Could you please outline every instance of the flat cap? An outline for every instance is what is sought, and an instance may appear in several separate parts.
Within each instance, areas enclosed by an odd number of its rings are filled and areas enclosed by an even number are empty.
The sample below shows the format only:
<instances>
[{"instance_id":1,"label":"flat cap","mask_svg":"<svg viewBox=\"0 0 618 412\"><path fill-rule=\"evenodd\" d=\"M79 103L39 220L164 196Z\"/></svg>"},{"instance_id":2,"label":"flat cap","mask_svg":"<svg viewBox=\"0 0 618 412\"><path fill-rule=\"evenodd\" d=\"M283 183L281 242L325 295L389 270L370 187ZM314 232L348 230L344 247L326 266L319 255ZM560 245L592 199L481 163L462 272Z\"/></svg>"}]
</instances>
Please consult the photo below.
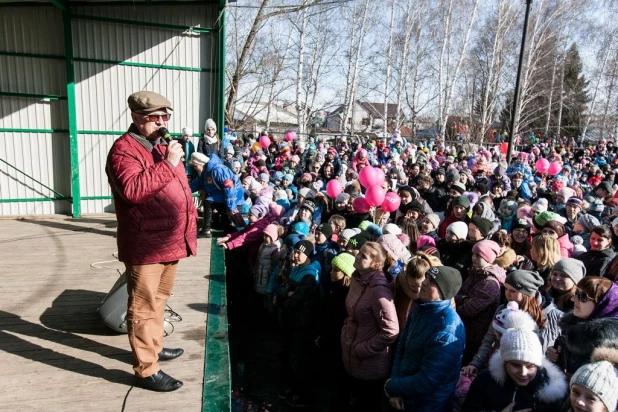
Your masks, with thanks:
<instances>
[{"instance_id":1,"label":"flat cap","mask_svg":"<svg viewBox=\"0 0 618 412\"><path fill-rule=\"evenodd\" d=\"M172 111L172 105L170 101L162 95L148 91L140 91L130 95L128 99L128 105L131 111L134 112L150 113L162 109L166 109L166 111Z\"/></svg>"}]
</instances>

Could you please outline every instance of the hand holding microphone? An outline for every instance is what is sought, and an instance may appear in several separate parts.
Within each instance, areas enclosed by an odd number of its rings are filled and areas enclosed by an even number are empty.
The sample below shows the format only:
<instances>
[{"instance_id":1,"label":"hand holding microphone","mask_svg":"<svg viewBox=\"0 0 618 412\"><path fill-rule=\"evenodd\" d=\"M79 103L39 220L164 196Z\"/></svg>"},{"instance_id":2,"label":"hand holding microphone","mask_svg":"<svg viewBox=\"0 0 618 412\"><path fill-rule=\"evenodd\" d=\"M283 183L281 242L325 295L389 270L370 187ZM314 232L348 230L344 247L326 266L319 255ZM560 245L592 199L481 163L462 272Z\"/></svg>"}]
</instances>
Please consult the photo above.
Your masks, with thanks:
<instances>
[{"instance_id":1,"label":"hand holding microphone","mask_svg":"<svg viewBox=\"0 0 618 412\"><path fill-rule=\"evenodd\" d=\"M184 161L184 152L181 144L172 138L169 132L166 128L162 127L158 131L168 144L168 149L166 155L166 160L172 164L175 168L179 162Z\"/></svg>"}]
</instances>

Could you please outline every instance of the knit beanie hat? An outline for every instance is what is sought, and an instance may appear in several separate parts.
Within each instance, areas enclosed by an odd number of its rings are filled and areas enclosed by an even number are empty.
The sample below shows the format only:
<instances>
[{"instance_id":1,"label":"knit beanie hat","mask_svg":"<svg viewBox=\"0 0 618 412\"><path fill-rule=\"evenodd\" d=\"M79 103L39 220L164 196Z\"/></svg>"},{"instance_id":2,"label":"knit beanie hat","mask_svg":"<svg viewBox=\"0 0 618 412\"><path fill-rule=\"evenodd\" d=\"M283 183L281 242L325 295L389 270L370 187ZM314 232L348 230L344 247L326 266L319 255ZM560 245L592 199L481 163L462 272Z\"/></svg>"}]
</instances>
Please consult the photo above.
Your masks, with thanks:
<instances>
[{"instance_id":1,"label":"knit beanie hat","mask_svg":"<svg viewBox=\"0 0 618 412\"><path fill-rule=\"evenodd\" d=\"M612 227L618 226L618 217L616 218L612 221Z\"/></svg>"},{"instance_id":2,"label":"knit beanie hat","mask_svg":"<svg viewBox=\"0 0 618 412\"><path fill-rule=\"evenodd\" d=\"M566 199L568 199L574 196L575 196L575 191L572 189L568 187L567 187L560 189L558 192L558 194Z\"/></svg>"},{"instance_id":3,"label":"knit beanie hat","mask_svg":"<svg viewBox=\"0 0 618 412\"><path fill-rule=\"evenodd\" d=\"M310 199L306 199L300 207L300 209L308 209L312 215L315 213L316 208L316 204Z\"/></svg>"},{"instance_id":4,"label":"knit beanie hat","mask_svg":"<svg viewBox=\"0 0 618 412\"><path fill-rule=\"evenodd\" d=\"M360 233L360 229L354 228L356 229L348 228L339 233L339 238L343 238L349 241L352 237L359 233Z\"/></svg>"},{"instance_id":5,"label":"knit beanie hat","mask_svg":"<svg viewBox=\"0 0 618 412\"><path fill-rule=\"evenodd\" d=\"M522 228L528 230L526 231L530 232L531 226L527 219L521 218L517 218L513 223L512 228L512 232L516 229Z\"/></svg>"},{"instance_id":6,"label":"knit beanie hat","mask_svg":"<svg viewBox=\"0 0 618 412\"><path fill-rule=\"evenodd\" d=\"M383 233L387 233L395 235L398 235L402 233L402 229L398 226L392 223L387 223L383 228Z\"/></svg>"},{"instance_id":7,"label":"knit beanie hat","mask_svg":"<svg viewBox=\"0 0 618 412\"><path fill-rule=\"evenodd\" d=\"M302 188L298 191L298 195L304 198L313 198L315 197L314 193L311 189L307 188Z\"/></svg>"},{"instance_id":8,"label":"knit beanie hat","mask_svg":"<svg viewBox=\"0 0 618 412\"><path fill-rule=\"evenodd\" d=\"M273 242L278 240L278 226L274 224L270 224L265 227L263 233L267 235L271 238Z\"/></svg>"},{"instance_id":9,"label":"knit beanie hat","mask_svg":"<svg viewBox=\"0 0 618 412\"><path fill-rule=\"evenodd\" d=\"M267 182L270 180L270 176L266 173L260 173L257 180Z\"/></svg>"},{"instance_id":10,"label":"knit beanie hat","mask_svg":"<svg viewBox=\"0 0 618 412\"><path fill-rule=\"evenodd\" d=\"M347 193L341 193L335 197L335 203L346 203L349 201L350 197L351 196Z\"/></svg>"},{"instance_id":11,"label":"knit beanie hat","mask_svg":"<svg viewBox=\"0 0 618 412\"><path fill-rule=\"evenodd\" d=\"M393 260L400 260L404 262L410 257L410 253L405 246L396 235L390 234L385 234L378 239L376 242L383 246L386 251Z\"/></svg>"},{"instance_id":12,"label":"knit beanie hat","mask_svg":"<svg viewBox=\"0 0 618 412\"><path fill-rule=\"evenodd\" d=\"M379 237L383 235L383 231L378 225L371 223L373 224L368 225L365 229L366 232L375 237Z\"/></svg>"},{"instance_id":13,"label":"knit beanie hat","mask_svg":"<svg viewBox=\"0 0 618 412\"><path fill-rule=\"evenodd\" d=\"M586 269L584 265L581 260L570 258L563 258L554 265L552 270L557 270L563 272L576 284L586 275Z\"/></svg>"},{"instance_id":14,"label":"knit beanie hat","mask_svg":"<svg viewBox=\"0 0 618 412\"><path fill-rule=\"evenodd\" d=\"M590 233L594 227L600 225L600 224L599 220L595 217L589 214L580 214L578 217L578 222L583 226L585 231L588 233Z\"/></svg>"},{"instance_id":15,"label":"knit beanie hat","mask_svg":"<svg viewBox=\"0 0 618 412\"><path fill-rule=\"evenodd\" d=\"M347 276L350 277L354 271L354 265L355 257L348 253L341 253L334 258L331 263L333 267L335 267L341 271Z\"/></svg>"},{"instance_id":16,"label":"knit beanie hat","mask_svg":"<svg viewBox=\"0 0 618 412\"><path fill-rule=\"evenodd\" d=\"M493 222L487 219L478 216L471 219L471 223L475 225L478 228L481 233L483 237L487 237L492 229L493 227Z\"/></svg>"},{"instance_id":17,"label":"knit beanie hat","mask_svg":"<svg viewBox=\"0 0 618 412\"><path fill-rule=\"evenodd\" d=\"M536 228L540 230L544 227L546 223L553 220L563 223L566 220L559 215L553 212L549 211L545 211L537 214L534 218L533 222Z\"/></svg>"},{"instance_id":18,"label":"knit beanie hat","mask_svg":"<svg viewBox=\"0 0 618 412\"><path fill-rule=\"evenodd\" d=\"M308 225L304 222L298 222L292 226L292 233L294 233L306 236L309 234L310 229Z\"/></svg>"},{"instance_id":19,"label":"knit beanie hat","mask_svg":"<svg viewBox=\"0 0 618 412\"><path fill-rule=\"evenodd\" d=\"M495 242L491 240L483 240L478 242L474 245L472 249L472 253L478 255L490 264L493 264L496 258L500 253L500 246Z\"/></svg>"},{"instance_id":20,"label":"knit beanie hat","mask_svg":"<svg viewBox=\"0 0 618 412\"><path fill-rule=\"evenodd\" d=\"M566 203L568 205L573 205L579 207L581 211L583 208L583 203L582 199L573 196L568 199Z\"/></svg>"},{"instance_id":21,"label":"knit beanie hat","mask_svg":"<svg viewBox=\"0 0 618 412\"><path fill-rule=\"evenodd\" d=\"M460 177L458 172L454 171L451 171L447 173L445 179L445 183L450 183L459 181Z\"/></svg>"},{"instance_id":22,"label":"knit beanie hat","mask_svg":"<svg viewBox=\"0 0 618 412\"><path fill-rule=\"evenodd\" d=\"M570 385L578 384L588 389L598 396L606 407L608 411L615 411L618 401L618 369L618 350L613 348L605 347L601 347L594 350L591 359L591 363L586 364L578 369L572 377Z\"/></svg>"},{"instance_id":23,"label":"knit beanie hat","mask_svg":"<svg viewBox=\"0 0 618 412\"><path fill-rule=\"evenodd\" d=\"M470 202L468 198L464 196L460 196L454 199L453 198L452 205L453 207L459 205L459 206L463 206L466 210L469 210L470 206Z\"/></svg>"},{"instance_id":24,"label":"knit beanie hat","mask_svg":"<svg viewBox=\"0 0 618 412\"><path fill-rule=\"evenodd\" d=\"M463 194L466 190L465 185L459 182L458 182L451 184L451 189L453 189L460 193L458 194Z\"/></svg>"},{"instance_id":25,"label":"knit beanie hat","mask_svg":"<svg viewBox=\"0 0 618 412\"><path fill-rule=\"evenodd\" d=\"M598 199L596 199L591 203L590 204L588 210L594 212L602 213L605 207L602 201Z\"/></svg>"},{"instance_id":26,"label":"knit beanie hat","mask_svg":"<svg viewBox=\"0 0 618 412\"><path fill-rule=\"evenodd\" d=\"M368 226L372 224L372 222L370 221L362 221L358 226L358 228L362 230L362 231L366 230Z\"/></svg>"},{"instance_id":27,"label":"knit beanie hat","mask_svg":"<svg viewBox=\"0 0 618 412\"><path fill-rule=\"evenodd\" d=\"M316 232L320 232L321 233L328 239L330 239L333 233L333 231L332 226L328 223L321 223L315 230Z\"/></svg>"},{"instance_id":28,"label":"knit beanie hat","mask_svg":"<svg viewBox=\"0 0 618 412\"><path fill-rule=\"evenodd\" d=\"M495 315L492 325L493 329L500 334L504 334L506 330L511 328L520 329L537 330L538 328L536 323L528 313L520 309L517 302L511 301L501 310Z\"/></svg>"},{"instance_id":29,"label":"knit beanie hat","mask_svg":"<svg viewBox=\"0 0 618 412\"><path fill-rule=\"evenodd\" d=\"M524 270L515 270L506 277L505 283L515 288L519 292L527 296L535 296L540 287L544 285L544 281L540 275L536 272Z\"/></svg>"},{"instance_id":30,"label":"knit beanie hat","mask_svg":"<svg viewBox=\"0 0 618 412\"><path fill-rule=\"evenodd\" d=\"M437 214L433 213L431 213L424 216L424 219L426 219L431 222L431 224L435 227L433 228L437 230L437 229L440 223L440 218Z\"/></svg>"},{"instance_id":31,"label":"knit beanie hat","mask_svg":"<svg viewBox=\"0 0 618 412\"><path fill-rule=\"evenodd\" d=\"M313 254L314 247L312 243L308 240L305 239L300 241L294 246L294 250L298 250L302 253L309 257Z\"/></svg>"},{"instance_id":32,"label":"knit beanie hat","mask_svg":"<svg viewBox=\"0 0 618 412\"><path fill-rule=\"evenodd\" d=\"M250 210L250 214L258 218L258 219L262 218L267 215L269 211L268 207L261 204L257 204L253 206L252 206Z\"/></svg>"},{"instance_id":33,"label":"knit beanie hat","mask_svg":"<svg viewBox=\"0 0 618 412\"><path fill-rule=\"evenodd\" d=\"M553 230L557 234L558 238L562 237L564 234L564 225L558 221L552 220L550 221L549 221L543 225L543 228L549 228Z\"/></svg>"},{"instance_id":34,"label":"knit beanie hat","mask_svg":"<svg viewBox=\"0 0 618 412\"><path fill-rule=\"evenodd\" d=\"M500 343L500 354L502 362L514 361L519 361L531 363L541 367L543 360L543 352L541 344L537 335L534 331L526 329L516 329L512 328L506 330L502 336Z\"/></svg>"},{"instance_id":35,"label":"knit beanie hat","mask_svg":"<svg viewBox=\"0 0 618 412\"><path fill-rule=\"evenodd\" d=\"M544 212L548 210L548 203L547 199L543 198L539 198L532 206L532 210L533 210L540 213L540 212Z\"/></svg>"},{"instance_id":36,"label":"knit beanie hat","mask_svg":"<svg viewBox=\"0 0 618 412\"><path fill-rule=\"evenodd\" d=\"M369 235L365 232L361 232L355 235L351 238L350 239L348 245L352 245L353 246L355 250L360 250L365 243L370 240L370 239Z\"/></svg>"},{"instance_id":37,"label":"knit beanie hat","mask_svg":"<svg viewBox=\"0 0 618 412\"><path fill-rule=\"evenodd\" d=\"M273 195L273 200L276 201L284 199L289 199L285 190L276 190Z\"/></svg>"},{"instance_id":38,"label":"knit beanie hat","mask_svg":"<svg viewBox=\"0 0 618 412\"><path fill-rule=\"evenodd\" d=\"M467 237L468 231L468 225L464 222L458 221L460 222L454 222L450 224L447 228L447 231L449 231L453 233L458 239L464 239L464 241Z\"/></svg>"},{"instance_id":39,"label":"knit beanie hat","mask_svg":"<svg viewBox=\"0 0 618 412\"><path fill-rule=\"evenodd\" d=\"M411 202L410 201L409 210L416 210L420 213L422 213L424 208L422 203L416 200L415 200Z\"/></svg>"},{"instance_id":40,"label":"knit beanie hat","mask_svg":"<svg viewBox=\"0 0 618 412\"><path fill-rule=\"evenodd\" d=\"M286 181L291 182L293 181L293 176L290 174L285 174L282 179L282 181Z\"/></svg>"},{"instance_id":41,"label":"knit beanie hat","mask_svg":"<svg viewBox=\"0 0 618 412\"><path fill-rule=\"evenodd\" d=\"M462 284L462 278L459 270L448 266L439 266L437 267L431 267L426 273L426 275L433 279L441 293L443 300L450 300L457 294Z\"/></svg>"}]
</instances>

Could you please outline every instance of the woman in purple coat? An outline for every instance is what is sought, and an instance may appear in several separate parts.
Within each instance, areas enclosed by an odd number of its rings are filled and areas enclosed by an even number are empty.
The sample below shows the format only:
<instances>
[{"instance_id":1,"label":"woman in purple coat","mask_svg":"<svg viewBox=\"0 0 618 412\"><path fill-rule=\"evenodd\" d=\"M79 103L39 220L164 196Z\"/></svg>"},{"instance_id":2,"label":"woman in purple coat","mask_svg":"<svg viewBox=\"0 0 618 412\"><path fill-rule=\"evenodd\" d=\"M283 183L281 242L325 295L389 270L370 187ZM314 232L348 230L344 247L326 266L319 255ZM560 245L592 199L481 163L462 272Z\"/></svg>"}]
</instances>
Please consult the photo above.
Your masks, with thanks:
<instances>
[{"instance_id":1,"label":"woman in purple coat","mask_svg":"<svg viewBox=\"0 0 618 412\"><path fill-rule=\"evenodd\" d=\"M341 333L342 355L345 368L351 379L351 393L349 410L358 411L377 411L383 396L383 385L390 372L391 356L391 347L398 335L399 329L393 294L393 283L388 281L382 270L387 254L383 247L375 242L366 242L356 257L354 265L356 270L353 274L350 289L346 301L346 307L348 315Z\"/></svg>"}]
</instances>

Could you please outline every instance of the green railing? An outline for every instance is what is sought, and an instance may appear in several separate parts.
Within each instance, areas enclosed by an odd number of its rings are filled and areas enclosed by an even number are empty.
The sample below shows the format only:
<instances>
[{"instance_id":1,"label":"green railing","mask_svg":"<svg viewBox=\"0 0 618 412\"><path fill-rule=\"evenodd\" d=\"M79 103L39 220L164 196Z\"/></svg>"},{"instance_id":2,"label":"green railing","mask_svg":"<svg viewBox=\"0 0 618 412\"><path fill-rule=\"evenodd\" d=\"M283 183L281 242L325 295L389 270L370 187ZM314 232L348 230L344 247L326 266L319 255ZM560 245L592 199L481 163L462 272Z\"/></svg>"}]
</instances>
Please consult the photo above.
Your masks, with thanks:
<instances>
[{"instance_id":1,"label":"green railing","mask_svg":"<svg viewBox=\"0 0 618 412\"><path fill-rule=\"evenodd\" d=\"M223 248L216 246L216 238L213 238L211 243L209 293L208 298L208 306L219 310L209 310L207 318L202 406L202 412L218 412L231 411L231 375L229 346L227 307L225 257Z\"/></svg>"}]
</instances>

